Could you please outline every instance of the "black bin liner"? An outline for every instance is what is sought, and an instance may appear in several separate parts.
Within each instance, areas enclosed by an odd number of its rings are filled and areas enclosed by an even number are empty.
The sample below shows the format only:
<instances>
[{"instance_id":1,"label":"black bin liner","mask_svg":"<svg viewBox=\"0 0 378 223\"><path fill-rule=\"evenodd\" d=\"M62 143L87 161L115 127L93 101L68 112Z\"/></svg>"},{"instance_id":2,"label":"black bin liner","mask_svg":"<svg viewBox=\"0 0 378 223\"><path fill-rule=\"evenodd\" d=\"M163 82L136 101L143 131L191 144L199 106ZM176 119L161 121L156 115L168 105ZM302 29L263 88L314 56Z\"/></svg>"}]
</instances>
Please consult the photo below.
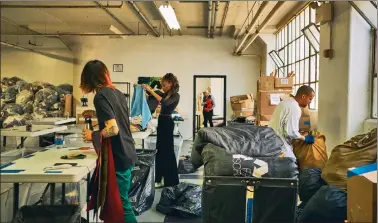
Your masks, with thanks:
<instances>
[{"instance_id":1,"label":"black bin liner","mask_svg":"<svg viewBox=\"0 0 378 223\"><path fill-rule=\"evenodd\" d=\"M190 160L190 156L183 156L185 157L180 157L178 167L178 173L181 174L187 174L194 173L196 170Z\"/></svg>"},{"instance_id":2,"label":"black bin liner","mask_svg":"<svg viewBox=\"0 0 378 223\"><path fill-rule=\"evenodd\" d=\"M129 199L132 205L135 215L139 216L140 215L151 208L153 204L155 195L155 160L156 150L137 150L138 161L137 162L132 173L132 177L131 186L129 193Z\"/></svg>"},{"instance_id":3,"label":"black bin liner","mask_svg":"<svg viewBox=\"0 0 378 223\"><path fill-rule=\"evenodd\" d=\"M19 209L14 219L13 218L13 223L81 223L81 210L79 205L33 205L31 206L24 206Z\"/></svg>"},{"instance_id":4,"label":"black bin liner","mask_svg":"<svg viewBox=\"0 0 378 223\"><path fill-rule=\"evenodd\" d=\"M202 188L198 185L193 184L189 183L181 183L177 185L172 187L168 187L164 188L162 192L160 201L156 207L156 210L161 213L167 215L174 215L186 218L197 218L202 216L202 208L201 204L202 194Z\"/></svg>"},{"instance_id":5,"label":"black bin liner","mask_svg":"<svg viewBox=\"0 0 378 223\"><path fill-rule=\"evenodd\" d=\"M321 187L309 201L308 201L299 217L298 223L344 223L347 218L347 196L346 192L339 188L335 186L330 186L326 185Z\"/></svg>"},{"instance_id":6,"label":"black bin liner","mask_svg":"<svg viewBox=\"0 0 378 223\"><path fill-rule=\"evenodd\" d=\"M304 169L299 175L299 196L301 201L305 203L307 203L312 197L322 186L326 185L326 182L321 178L322 170L319 168L310 168L308 169Z\"/></svg>"}]
</instances>

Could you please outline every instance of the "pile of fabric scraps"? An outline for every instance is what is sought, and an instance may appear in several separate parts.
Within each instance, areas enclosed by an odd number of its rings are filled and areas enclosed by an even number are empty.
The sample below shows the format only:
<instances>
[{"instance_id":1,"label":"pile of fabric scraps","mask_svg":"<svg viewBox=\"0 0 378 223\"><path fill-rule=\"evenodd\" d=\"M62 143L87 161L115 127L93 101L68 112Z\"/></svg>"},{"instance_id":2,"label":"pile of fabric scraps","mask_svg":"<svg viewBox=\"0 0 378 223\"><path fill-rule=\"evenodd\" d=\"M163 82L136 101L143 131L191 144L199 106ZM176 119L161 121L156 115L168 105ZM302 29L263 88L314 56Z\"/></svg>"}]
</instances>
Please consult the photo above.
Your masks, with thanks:
<instances>
[{"instance_id":1,"label":"pile of fabric scraps","mask_svg":"<svg viewBox=\"0 0 378 223\"><path fill-rule=\"evenodd\" d=\"M142 124L142 117L140 114L139 116L133 117L131 121L131 125L130 126L131 132L139 132L144 131L148 128L143 129Z\"/></svg>"}]
</instances>

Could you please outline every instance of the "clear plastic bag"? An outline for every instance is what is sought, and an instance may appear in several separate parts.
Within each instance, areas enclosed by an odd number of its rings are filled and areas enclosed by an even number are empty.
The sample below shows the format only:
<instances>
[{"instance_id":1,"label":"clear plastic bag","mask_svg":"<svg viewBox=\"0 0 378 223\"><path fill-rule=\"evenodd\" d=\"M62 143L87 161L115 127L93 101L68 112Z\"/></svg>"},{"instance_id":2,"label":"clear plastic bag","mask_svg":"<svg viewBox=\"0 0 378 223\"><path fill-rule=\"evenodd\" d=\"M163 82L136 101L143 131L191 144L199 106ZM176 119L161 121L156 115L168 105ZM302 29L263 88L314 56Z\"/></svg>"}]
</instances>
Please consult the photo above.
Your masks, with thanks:
<instances>
[{"instance_id":1,"label":"clear plastic bag","mask_svg":"<svg viewBox=\"0 0 378 223\"><path fill-rule=\"evenodd\" d=\"M20 105L13 103L9 104L7 104L3 107L2 111L6 112L9 115L20 115L24 114L23 107Z\"/></svg>"},{"instance_id":2,"label":"clear plastic bag","mask_svg":"<svg viewBox=\"0 0 378 223\"><path fill-rule=\"evenodd\" d=\"M4 95L4 102L7 103L14 103L16 101L16 97L18 93L18 91L17 86L9 86L11 87L7 87L5 92Z\"/></svg>"}]
</instances>

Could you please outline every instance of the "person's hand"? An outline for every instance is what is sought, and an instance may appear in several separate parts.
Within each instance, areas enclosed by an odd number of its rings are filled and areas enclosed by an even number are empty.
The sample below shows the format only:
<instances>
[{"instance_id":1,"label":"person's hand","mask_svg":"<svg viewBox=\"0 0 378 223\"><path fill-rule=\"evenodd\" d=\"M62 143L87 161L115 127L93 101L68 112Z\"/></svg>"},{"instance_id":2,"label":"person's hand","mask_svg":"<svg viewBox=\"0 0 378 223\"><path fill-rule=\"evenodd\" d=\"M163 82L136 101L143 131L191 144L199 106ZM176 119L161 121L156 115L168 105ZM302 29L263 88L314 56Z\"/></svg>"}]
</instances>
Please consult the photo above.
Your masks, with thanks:
<instances>
[{"instance_id":1,"label":"person's hand","mask_svg":"<svg viewBox=\"0 0 378 223\"><path fill-rule=\"evenodd\" d=\"M151 91L151 87L150 86L146 84L143 84L140 86L148 91Z\"/></svg>"},{"instance_id":2,"label":"person's hand","mask_svg":"<svg viewBox=\"0 0 378 223\"><path fill-rule=\"evenodd\" d=\"M305 137L305 141L304 139L305 143L309 144L313 144L315 140L314 136L312 135L306 135Z\"/></svg>"},{"instance_id":3,"label":"person's hand","mask_svg":"<svg viewBox=\"0 0 378 223\"><path fill-rule=\"evenodd\" d=\"M83 129L82 133L82 137L85 142L91 142L92 140L92 133L94 132L88 129Z\"/></svg>"},{"instance_id":4,"label":"person's hand","mask_svg":"<svg viewBox=\"0 0 378 223\"><path fill-rule=\"evenodd\" d=\"M133 84L134 89L137 85L138 84Z\"/></svg>"},{"instance_id":5,"label":"person's hand","mask_svg":"<svg viewBox=\"0 0 378 223\"><path fill-rule=\"evenodd\" d=\"M96 112L93 110L85 110L82 114L83 117L86 118L91 118L95 116L96 116Z\"/></svg>"}]
</instances>

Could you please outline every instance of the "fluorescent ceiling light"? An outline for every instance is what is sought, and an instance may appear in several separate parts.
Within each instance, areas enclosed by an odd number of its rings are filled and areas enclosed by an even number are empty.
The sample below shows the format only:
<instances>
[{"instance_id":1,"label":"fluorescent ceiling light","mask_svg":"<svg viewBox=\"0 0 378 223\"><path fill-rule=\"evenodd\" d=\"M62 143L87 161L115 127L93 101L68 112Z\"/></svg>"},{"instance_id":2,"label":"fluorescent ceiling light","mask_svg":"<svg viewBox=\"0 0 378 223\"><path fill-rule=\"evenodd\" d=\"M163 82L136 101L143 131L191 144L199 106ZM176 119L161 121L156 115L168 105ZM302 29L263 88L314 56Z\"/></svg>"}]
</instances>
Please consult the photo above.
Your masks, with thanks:
<instances>
[{"instance_id":1,"label":"fluorescent ceiling light","mask_svg":"<svg viewBox=\"0 0 378 223\"><path fill-rule=\"evenodd\" d=\"M320 46L320 31L316 25L317 24L311 23L303 29L302 30L302 31L304 35L316 52L319 52Z\"/></svg>"},{"instance_id":2,"label":"fluorescent ceiling light","mask_svg":"<svg viewBox=\"0 0 378 223\"><path fill-rule=\"evenodd\" d=\"M280 57L277 51L273 50L274 51L269 52L269 56L271 57L277 68L279 72L282 72L280 73L284 74L283 69L283 68L285 65L283 61Z\"/></svg>"},{"instance_id":3,"label":"fluorescent ceiling light","mask_svg":"<svg viewBox=\"0 0 378 223\"><path fill-rule=\"evenodd\" d=\"M173 9L171 6L172 5L161 5L159 8L159 10L167 23L170 29L179 30L180 28L180 26L178 22L177 18Z\"/></svg>"}]
</instances>

